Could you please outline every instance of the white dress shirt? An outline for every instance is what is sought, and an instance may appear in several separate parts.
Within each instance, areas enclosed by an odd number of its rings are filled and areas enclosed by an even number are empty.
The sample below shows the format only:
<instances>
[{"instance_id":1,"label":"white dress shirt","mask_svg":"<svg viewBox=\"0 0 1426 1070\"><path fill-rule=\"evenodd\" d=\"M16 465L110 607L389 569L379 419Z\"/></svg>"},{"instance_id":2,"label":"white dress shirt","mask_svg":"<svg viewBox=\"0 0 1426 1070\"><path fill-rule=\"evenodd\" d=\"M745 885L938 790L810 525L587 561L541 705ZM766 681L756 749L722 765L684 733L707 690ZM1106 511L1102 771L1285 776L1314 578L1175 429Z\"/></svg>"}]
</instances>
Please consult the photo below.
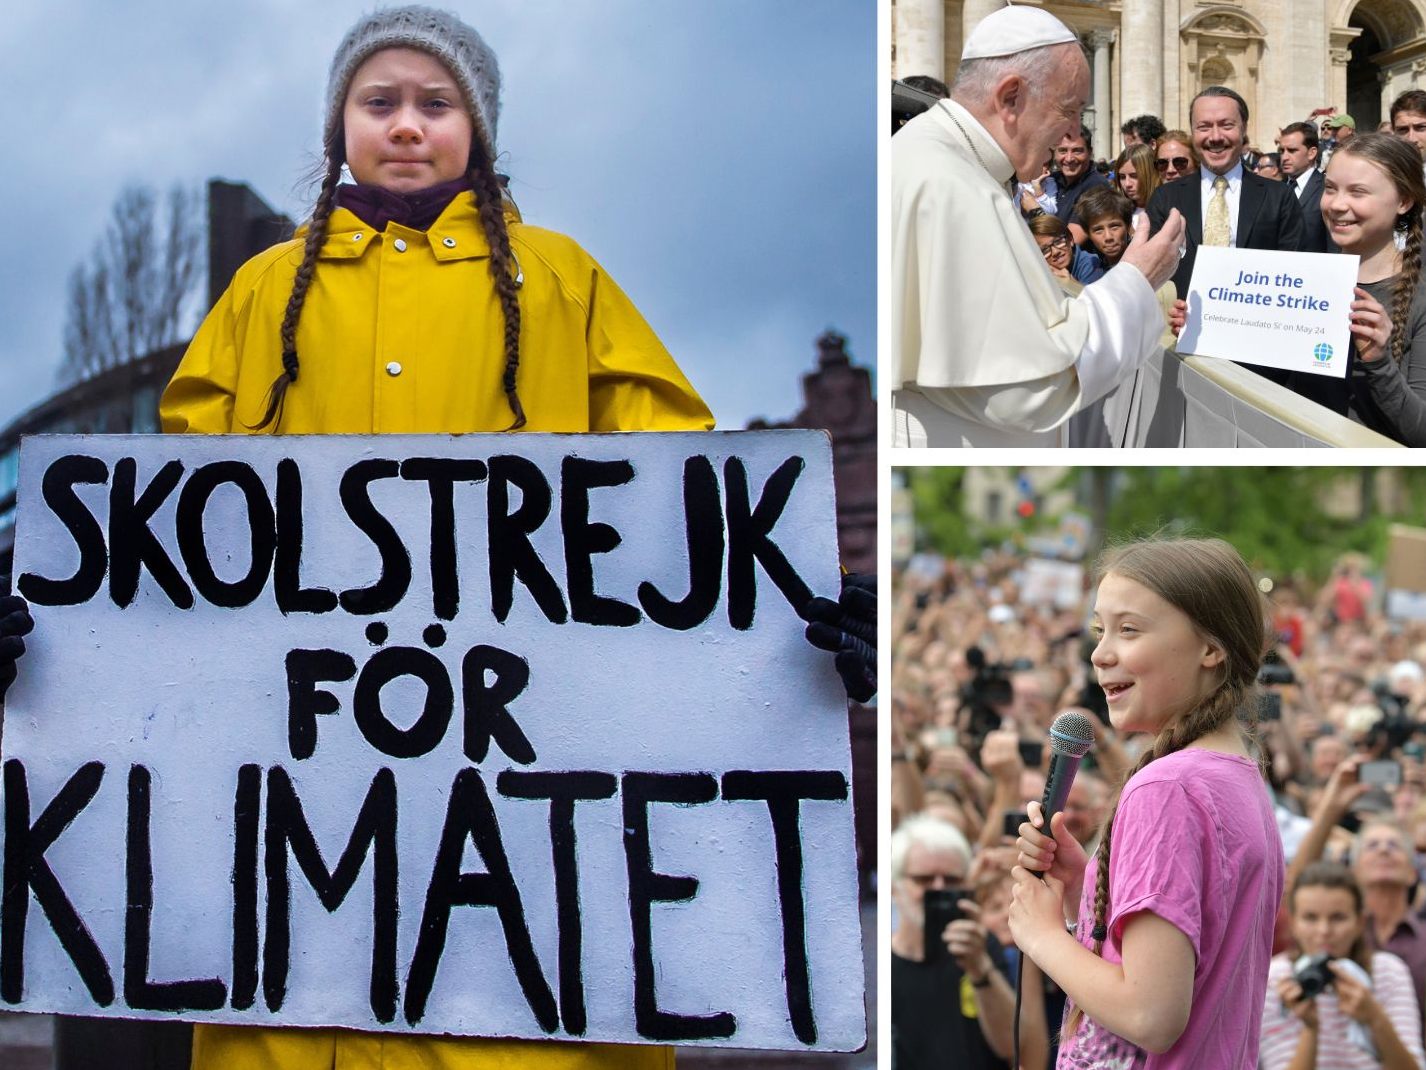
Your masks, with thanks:
<instances>
[{"instance_id":1,"label":"white dress shirt","mask_svg":"<svg viewBox=\"0 0 1426 1070\"><path fill-rule=\"evenodd\" d=\"M1229 181L1226 193L1229 222L1229 246L1235 246L1237 238L1239 206L1244 171L1241 158L1232 169L1223 176ZM1208 213L1208 208L1213 192L1213 182L1218 176L1205 167L1200 170L1201 210L1200 220L1206 224Z\"/></svg>"}]
</instances>

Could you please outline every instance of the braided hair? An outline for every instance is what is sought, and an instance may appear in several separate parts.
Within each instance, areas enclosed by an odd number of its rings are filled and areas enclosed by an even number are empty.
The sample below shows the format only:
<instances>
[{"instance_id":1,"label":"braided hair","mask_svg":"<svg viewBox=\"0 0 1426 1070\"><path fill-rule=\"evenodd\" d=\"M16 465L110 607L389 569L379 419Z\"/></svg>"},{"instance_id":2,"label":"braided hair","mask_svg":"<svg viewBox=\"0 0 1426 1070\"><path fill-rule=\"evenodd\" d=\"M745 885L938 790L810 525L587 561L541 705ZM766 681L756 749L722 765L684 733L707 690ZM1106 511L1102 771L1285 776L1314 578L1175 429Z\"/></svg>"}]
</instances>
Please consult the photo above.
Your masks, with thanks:
<instances>
[{"instance_id":1,"label":"braided hair","mask_svg":"<svg viewBox=\"0 0 1426 1070\"><path fill-rule=\"evenodd\" d=\"M1392 294L1390 312L1392 324L1391 356L1399 365L1409 342L1408 331L1410 307L1420 278L1422 241L1423 208L1426 204L1426 183L1423 179L1421 155L1415 146L1394 134L1371 132L1356 135L1336 148L1335 156L1359 156L1376 165L1392 182L1399 196L1411 203L1396 219L1396 230L1405 234L1405 244L1401 256L1401 266Z\"/></svg>"},{"instance_id":2,"label":"braided hair","mask_svg":"<svg viewBox=\"0 0 1426 1070\"><path fill-rule=\"evenodd\" d=\"M478 138L473 138L467 178L476 200L481 225L490 248L489 267L504 318L504 357L502 386L514 418L505 431L519 430L528 422L516 389L521 321L518 292L523 280L511 244L504 214L504 193L493 164ZM339 123L324 144L324 169L321 187L315 204L303 250L303 258L297 271L281 326L282 358L283 368L269 389L263 418L249 430L261 430L270 426L275 434L280 423L287 389L297 381L300 367L296 343L297 328L326 234L345 157L345 134Z\"/></svg>"},{"instance_id":3,"label":"braided hair","mask_svg":"<svg viewBox=\"0 0 1426 1070\"><path fill-rule=\"evenodd\" d=\"M1185 614L1202 637L1223 653L1217 685L1184 715L1172 719L1157 734L1115 792L1103 825L1097 860L1092 939L1094 954L1102 955L1110 903L1110 868L1115 818L1124 786L1138 773L1154 761L1181 750L1240 717L1246 735L1255 742L1257 673L1267 644L1267 614L1250 570L1234 547L1219 539L1153 539L1108 550L1096 566L1097 582L1111 573L1144 586ZM1074 1033L1084 1012L1076 1005L1061 1031L1065 1039Z\"/></svg>"}]
</instances>

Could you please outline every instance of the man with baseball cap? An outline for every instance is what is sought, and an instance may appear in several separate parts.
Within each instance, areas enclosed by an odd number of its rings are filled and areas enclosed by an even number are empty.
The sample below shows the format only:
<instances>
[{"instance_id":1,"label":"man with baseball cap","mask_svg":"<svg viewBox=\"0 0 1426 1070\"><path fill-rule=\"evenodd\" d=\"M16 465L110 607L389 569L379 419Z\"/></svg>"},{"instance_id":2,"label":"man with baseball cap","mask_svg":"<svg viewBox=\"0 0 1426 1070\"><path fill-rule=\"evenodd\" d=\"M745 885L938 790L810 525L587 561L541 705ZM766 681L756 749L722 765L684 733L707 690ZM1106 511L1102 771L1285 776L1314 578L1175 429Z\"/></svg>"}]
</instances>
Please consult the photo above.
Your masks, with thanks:
<instances>
[{"instance_id":1,"label":"man with baseball cap","mask_svg":"<svg viewBox=\"0 0 1426 1070\"><path fill-rule=\"evenodd\" d=\"M1154 291L1172 276L1183 229L1177 214L1156 238L1138 232L1119 265L1072 300L1061 292L1020 214L1013 195L1014 179L1034 179L1054 145L1078 126L1089 87L1089 71L1074 32L1041 8L1013 5L989 15L968 35L950 97L908 122L892 142L893 444L900 446L1026 446L1063 444L1065 425L1073 414L1127 380L1156 349L1165 325Z\"/></svg>"}]
</instances>

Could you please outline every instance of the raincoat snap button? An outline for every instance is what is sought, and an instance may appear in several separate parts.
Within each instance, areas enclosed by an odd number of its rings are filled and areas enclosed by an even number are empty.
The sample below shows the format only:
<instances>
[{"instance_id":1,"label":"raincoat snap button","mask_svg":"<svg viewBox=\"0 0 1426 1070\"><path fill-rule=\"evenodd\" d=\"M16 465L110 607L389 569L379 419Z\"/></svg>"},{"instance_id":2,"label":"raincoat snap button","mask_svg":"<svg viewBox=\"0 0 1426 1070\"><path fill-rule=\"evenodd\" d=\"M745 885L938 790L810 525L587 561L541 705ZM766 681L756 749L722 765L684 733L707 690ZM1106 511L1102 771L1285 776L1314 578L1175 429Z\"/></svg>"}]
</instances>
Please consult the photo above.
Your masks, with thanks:
<instances>
[{"instance_id":1,"label":"raincoat snap button","mask_svg":"<svg viewBox=\"0 0 1426 1070\"><path fill-rule=\"evenodd\" d=\"M407 244L403 239L398 238L393 243L396 251L403 252L407 249Z\"/></svg>"},{"instance_id":2,"label":"raincoat snap button","mask_svg":"<svg viewBox=\"0 0 1426 1070\"><path fill-rule=\"evenodd\" d=\"M361 241L364 235L359 232L354 234L352 239L355 243Z\"/></svg>"},{"instance_id":3,"label":"raincoat snap button","mask_svg":"<svg viewBox=\"0 0 1426 1070\"><path fill-rule=\"evenodd\" d=\"M447 237L443 239L443 245L448 248L454 248L457 244L455 239L451 237Z\"/></svg>"},{"instance_id":4,"label":"raincoat snap button","mask_svg":"<svg viewBox=\"0 0 1426 1070\"><path fill-rule=\"evenodd\" d=\"M395 360L387 364L385 369L388 374L393 377L399 376L403 370L401 364Z\"/></svg>"}]
</instances>

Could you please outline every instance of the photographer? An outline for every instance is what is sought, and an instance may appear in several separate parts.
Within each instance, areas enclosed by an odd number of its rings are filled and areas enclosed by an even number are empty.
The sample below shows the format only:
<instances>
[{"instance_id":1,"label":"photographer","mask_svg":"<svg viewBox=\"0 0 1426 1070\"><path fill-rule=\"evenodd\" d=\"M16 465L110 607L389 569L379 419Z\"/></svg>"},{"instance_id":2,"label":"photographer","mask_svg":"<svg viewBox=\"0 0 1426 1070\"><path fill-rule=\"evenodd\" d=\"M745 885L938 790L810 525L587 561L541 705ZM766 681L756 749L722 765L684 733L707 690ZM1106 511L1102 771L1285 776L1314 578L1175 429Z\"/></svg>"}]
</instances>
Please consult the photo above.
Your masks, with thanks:
<instances>
[{"instance_id":1,"label":"photographer","mask_svg":"<svg viewBox=\"0 0 1426 1070\"><path fill-rule=\"evenodd\" d=\"M904 821L891 838L892 895L897 915L891 942L894 1064L901 1070L955 1066L971 1070L994 1070L1007 1066L1011 1054L1014 993L1004 973L1006 966L1001 946L988 933L970 889L971 850L967 841L952 825L921 814ZM1048 1041L1043 1009L1027 1000L1021 1023L1022 1067L1044 1068ZM962 892L954 901L956 916L938 934L926 932L929 892Z\"/></svg>"},{"instance_id":2,"label":"photographer","mask_svg":"<svg viewBox=\"0 0 1426 1070\"><path fill-rule=\"evenodd\" d=\"M1279 955L1272 960L1263 1015L1259 1066L1264 1070L1349 1070L1378 1067L1401 1070L1423 1066L1420 1019L1409 973L1404 963L1392 953L1367 949L1363 892L1349 870L1334 863L1314 863L1301 872L1289 895L1293 937L1302 956Z\"/></svg>"}]
</instances>

